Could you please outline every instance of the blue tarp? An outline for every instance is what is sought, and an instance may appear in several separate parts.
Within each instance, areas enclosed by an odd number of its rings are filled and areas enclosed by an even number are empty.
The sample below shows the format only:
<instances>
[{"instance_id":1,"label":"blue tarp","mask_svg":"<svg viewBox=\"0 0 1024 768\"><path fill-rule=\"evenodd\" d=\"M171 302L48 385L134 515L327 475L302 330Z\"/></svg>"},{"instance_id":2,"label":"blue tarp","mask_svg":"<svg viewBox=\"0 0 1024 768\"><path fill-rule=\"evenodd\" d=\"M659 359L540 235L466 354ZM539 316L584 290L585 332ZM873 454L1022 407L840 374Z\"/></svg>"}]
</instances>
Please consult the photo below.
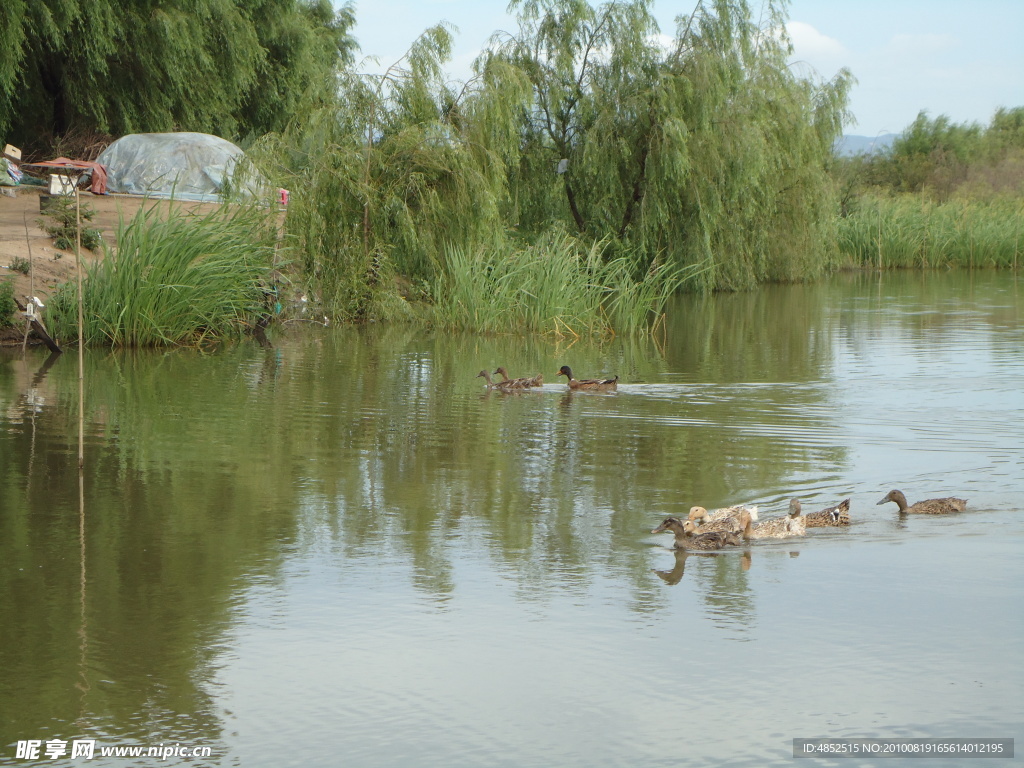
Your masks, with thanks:
<instances>
[{"instance_id":1,"label":"blue tarp","mask_svg":"<svg viewBox=\"0 0 1024 768\"><path fill-rule=\"evenodd\" d=\"M209 134L180 132L156 134L133 134L122 137L110 145L96 160L107 168L107 188L109 192L202 201L221 201L225 195L260 196L263 184L247 162L241 149L227 140Z\"/></svg>"}]
</instances>

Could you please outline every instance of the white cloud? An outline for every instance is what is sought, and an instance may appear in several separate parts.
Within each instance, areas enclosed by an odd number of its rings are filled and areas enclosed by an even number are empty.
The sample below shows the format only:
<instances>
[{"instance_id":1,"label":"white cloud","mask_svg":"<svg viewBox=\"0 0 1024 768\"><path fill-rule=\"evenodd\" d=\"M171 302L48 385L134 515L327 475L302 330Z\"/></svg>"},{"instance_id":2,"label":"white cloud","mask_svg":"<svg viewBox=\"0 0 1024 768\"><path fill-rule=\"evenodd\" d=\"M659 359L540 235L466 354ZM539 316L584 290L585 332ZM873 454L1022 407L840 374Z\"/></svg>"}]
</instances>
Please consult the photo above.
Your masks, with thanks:
<instances>
[{"instance_id":1,"label":"white cloud","mask_svg":"<svg viewBox=\"0 0 1024 768\"><path fill-rule=\"evenodd\" d=\"M791 21L786 24L787 32L793 44L795 57L813 61L823 59L828 60L841 58L849 54L841 42L820 32L810 24L797 21Z\"/></svg>"}]
</instances>

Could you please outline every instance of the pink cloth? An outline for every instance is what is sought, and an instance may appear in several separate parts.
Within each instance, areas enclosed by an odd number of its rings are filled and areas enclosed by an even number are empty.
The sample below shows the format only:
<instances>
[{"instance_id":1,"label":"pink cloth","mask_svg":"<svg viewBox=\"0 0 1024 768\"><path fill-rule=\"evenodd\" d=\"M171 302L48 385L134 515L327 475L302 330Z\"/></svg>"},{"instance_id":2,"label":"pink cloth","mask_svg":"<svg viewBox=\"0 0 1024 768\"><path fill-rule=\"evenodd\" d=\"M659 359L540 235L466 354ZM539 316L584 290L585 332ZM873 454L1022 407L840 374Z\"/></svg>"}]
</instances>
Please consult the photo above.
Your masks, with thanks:
<instances>
[{"instance_id":1,"label":"pink cloth","mask_svg":"<svg viewBox=\"0 0 1024 768\"><path fill-rule=\"evenodd\" d=\"M31 164L35 166L62 168L92 169L92 173L90 191L98 195L106 194L107 180L107 172L105 166L96 162L72 160L68 158L61 157L54 160Z\"/></svg>"}]
</instances>

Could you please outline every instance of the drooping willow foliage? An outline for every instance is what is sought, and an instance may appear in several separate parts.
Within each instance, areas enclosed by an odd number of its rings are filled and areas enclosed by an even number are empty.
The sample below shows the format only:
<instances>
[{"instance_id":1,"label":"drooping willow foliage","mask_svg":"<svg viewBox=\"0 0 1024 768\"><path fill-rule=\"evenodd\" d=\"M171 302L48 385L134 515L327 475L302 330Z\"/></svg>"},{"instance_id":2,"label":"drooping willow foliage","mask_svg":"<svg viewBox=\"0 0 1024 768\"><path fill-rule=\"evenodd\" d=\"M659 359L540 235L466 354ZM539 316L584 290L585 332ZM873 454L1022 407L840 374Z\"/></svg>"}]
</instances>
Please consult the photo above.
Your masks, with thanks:
<instances>
[{"instance_id":1,"label":"drooping willow foliage","mask_svg":"<svg viewBox=\"0 0 1024 768\"><path fill-rule=\"evenodd\" d=\"M286 143L304 148L293 185L304 190L288 215L310 269L335 314L353 318L373 310L374 288L395 272L427 286L444 275L447 253L522 249L553 233L572 234L585 250L598 242L607 261L629 255L638 281L656 264L669 265L693 290L745 289L764 281L808 279L823 273L835 260L834 199L828 172L833 143L842 131L851 76L843 70L829 83L800 78L788 66L783 6L768 0L756 21L747 0L710 0L680 19L671 45L660 44L649 0L612 1L595 7L582 0L512 0L519 30L497 35L475 63L474 77L466 84L446 83L441 72L452 42L445 26L431 29L382 75L344 78L339 108L319 117L318 130L286 137Z\"/></svg>"},{"instance_id":2,"label":"drooping willow foliage","mask_svg":"<svg viewBox=\"0 0 1024 768\"><path fill-rule=\"evenodd\" d=\"M496 55L512 63L532 81L533 97L523 130L525 150L515 188L523 224L537 230L557 211L585 236L613 236L651 256L664 253L672 263L708 266L698 277L703 288L739 289L767 280L801 279L821 273L832 239L829 181L826 170L833 142L842 130L849 75L843 72L828 85L798 79L787 66L788 49L781 10L770 2L760 23L754 24L748 3L725 0L699 5L693 15L680 18L673 46L667 50L653 44L653 22L647 2L611 3L596 9L579 2L518 0L520 35L502 41Z\"/></svg>"},{"instance_id":3,"label":"drooping willow foliage","mask_svg":"<svg viewBox=\"0 0 1024 768\"><path fill-rule=\"evenodd\" d=\"M235 140L282 130L296 114L333 100L335 72L352 60L354 42L349 33L355 21L353 5L319 0L6 0L0 3L0 137L27 150L37 150L69 133L105 133L117 136L127 133L181 130L212 132Z\"/></svg>"},{"instance_id":4,"label":"drooping willow foliage","mask_svg":"<svg viewBox=\"0 0 1024 768\"><path fill-rule=\"evenodd\" d=\"M340 319L353 320L375 314L395 273L424 284L442 269L445 249L453 245L503 242L501 203L506 195L506 170L493 136L478 137L478 132L493 130L479 112L496 109L512 85L479 88L484 95L456 92L444 80L441 66L452 48L449 29L439 25L425 32L404 57L378 76L352 75L342 78L339 105L306 122L299 133L284 137L282 145L299 149L291 159L295 169L284 182L297 191L288 212L288 226L307 272L331 312Z\"/></svg>"}]
</instances>

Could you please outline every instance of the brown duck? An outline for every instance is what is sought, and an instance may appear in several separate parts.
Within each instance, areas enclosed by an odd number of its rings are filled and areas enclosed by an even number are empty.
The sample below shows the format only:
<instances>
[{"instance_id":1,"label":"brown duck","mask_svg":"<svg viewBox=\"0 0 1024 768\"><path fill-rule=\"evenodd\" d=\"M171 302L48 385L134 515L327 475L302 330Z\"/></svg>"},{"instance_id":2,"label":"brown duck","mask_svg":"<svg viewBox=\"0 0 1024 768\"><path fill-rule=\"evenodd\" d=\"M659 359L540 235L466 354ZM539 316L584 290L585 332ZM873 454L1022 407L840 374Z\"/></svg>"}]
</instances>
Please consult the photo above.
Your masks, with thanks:
<instances>
[{"instance_id":1,"label":"brown duck","mask_svg":"<svg viewBox=\"0 0 1024 768\"><path fill-rule=\"evenodd\" d=\"M897 503L900 514L945 514L961 512L966 508L967 500L951 497L924 500L908 506L907 500L902 491L893 489L875 505L881 505L890 501Z\"/></svg>"},{"instance_id":2,"label":"brown duck","mask_svg":"<svg viewBox=\"0 0 1024 768\"><path fill-rule=\"evenodd\" d=\"M543 375L541 374L531 377L511 378L504 367L500 366L493 372L493 375L501 375L503 379L499 384L513 388L521 389L526 388L539 387L543 385Z\"/></svg>"},{"instance_id":3,"label":"brown duck","mask_svg":"<svg viewBox=\"0 0 1024 768\"><path fill-rule=\"evenodd\" d=\"M848 498L835 505L822 510L804 515L806 527L846 526L850 525L849 509L850 507L850 499ZM793 500L799 507L800 501L795 499Z\"/></svg>"},{"instance_id":4,"label":"brown duck","mask_svg":"<svg viewBox=\"0 0 1024 768\"><path fill-rule=\"evenodd\" d=\"M696 526L692 521L688 520L684 522L675 517L668 517L656 528L650 533L672 532L675 537L674 548L680 549L706 551L720 549L727 545L740 545L740 540L737 534L732 532L722 531L703 533L696 533Z\"/></svg>"},{"instance_id":5,"label":"brown duck","mask_svg":"<svg viewBox=\"0 0 1024 768\"><path fill-rule=\"evenodd\" d=\"M476 377L483 377L486 382L487 389L495 389L504 392L510 392L520 388L512 387L506 382L496 382L492 381L490 372L486 370L481 370Z\"/></svg>"},{"instance_id":6,"label":"brown duck","mask_svg":"<svg viewBox=\"0 0 1024 768\"><path fill-rule=\"evenodd\" d=\"M579 380L575 379L569 366L562 366L557 375L567 377L569 388L573 390L606 391L613 391L617 389L618 375L611 379L595 379Z\"/></svg>"}]
</instances>

